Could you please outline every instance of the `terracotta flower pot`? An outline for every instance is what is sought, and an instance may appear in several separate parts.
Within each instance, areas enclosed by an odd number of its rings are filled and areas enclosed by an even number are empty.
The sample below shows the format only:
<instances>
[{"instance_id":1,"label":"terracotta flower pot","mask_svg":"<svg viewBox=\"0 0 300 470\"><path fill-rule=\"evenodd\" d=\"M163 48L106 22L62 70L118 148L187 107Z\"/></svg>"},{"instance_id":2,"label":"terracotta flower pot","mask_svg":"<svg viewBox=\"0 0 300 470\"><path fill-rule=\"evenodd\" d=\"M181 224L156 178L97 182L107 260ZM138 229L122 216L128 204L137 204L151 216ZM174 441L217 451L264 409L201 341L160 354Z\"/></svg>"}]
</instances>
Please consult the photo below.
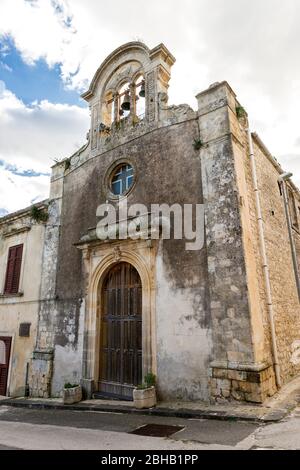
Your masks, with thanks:
<instances>
[{"instance_id":1,"label":"terracotta flower pot","mask_svg":"<svg viewBox=\"0 0 300 470\"><path fill-rule=\"evenodd\" d=\"M150 408L156 405L156 391L154 386L144 389L139 389L135 388L133 391L134 406L137 408Z\"/></svg>"}]
</instances>

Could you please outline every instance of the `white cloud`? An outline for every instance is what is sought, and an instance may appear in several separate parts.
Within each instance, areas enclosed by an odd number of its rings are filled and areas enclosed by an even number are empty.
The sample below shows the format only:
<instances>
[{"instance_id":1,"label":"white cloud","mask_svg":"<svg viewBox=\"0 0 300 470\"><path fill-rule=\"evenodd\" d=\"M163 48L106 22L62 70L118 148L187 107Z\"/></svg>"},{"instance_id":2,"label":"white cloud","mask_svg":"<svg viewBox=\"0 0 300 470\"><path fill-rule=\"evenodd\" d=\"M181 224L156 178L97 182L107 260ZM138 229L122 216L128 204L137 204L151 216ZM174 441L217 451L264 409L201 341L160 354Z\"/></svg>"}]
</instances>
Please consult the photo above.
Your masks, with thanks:
<instances>
[{"instance_id":1,"label":"white cloud","mask_svg":"<svg viewBox=\"0 0 300 470\"><path fill-rule=\"evenodd\" d=\"M0 158L6 165L0 166L0 207L10 211L29 205L34 198L43 199L48 197L49 183L49 176L35 176L31 177L15 175L8 169L7 165L15 166L20 170L31 170L35 172L50 173L50 166L54 164L54 158L60 159L68 156L80 147L85 141L85 137L89 124L88 110L80 107L52 103L45 101L27 106L10 91L6 89L4 83L0 81Z\"/></svg>"},{"instance_id":2,"label":"white cloud","mask_svg":"<svg viewBox=\"0 0 300 470\"><path fill-rule=\"evenodd\" d=\"M45 176L27 177L15 175L11 172L0 167L0 210L4 212L3 208L8 212L13 212L29 205L33 202L42 200L48 198L49 186L49 177Z\"/></svg>"},{"instance_id":3,"label":"white cloud","mask_svg":"<svg viewBox=\"0 0 300 470\"><path fill-rule=\"evenodd\" d=\"M55 2L48 0L39 0L32 2L24 0L1 0L0 34L9 35L14 39L16 46L21 53L24 61L30 65L40 58L44 58L50 67L64 59L64 51L67 45L69 44L74 33L72 27L68 27L65 22L69 16L66 5L61 2ZM54 3L63 5L63 12L58 14L54 7Z\"/></svg>"},{"instance_id":4,"label":"white cloud","mask_svg":"<svg viewBox=\"0 0 300 470\"><path fill-rule=\"evenodd\" d=\"M88 109L73 105L54 104L44 100L27 106L10 91L6 89L4 83L0 81L0 114L1 118L0 135L0 159L19 168L30 169L39 172L48 172L53 160L67 157L81 146L85 141L85 136L89 126Z\"/></svg>"},{"instance_id":5,"label":"white cloud","mask_svg":"<svg viewBox=\"0 0 300 470\"><path fill-rule=\"evenodd\" d=\"M300 152L297 154L293 154L281 155L280 160L280 162L284 169L286 169L292 172L293 173L293 177L292 179L294 182L298 187L300 190Z\"/></svg>"}]
</instances>

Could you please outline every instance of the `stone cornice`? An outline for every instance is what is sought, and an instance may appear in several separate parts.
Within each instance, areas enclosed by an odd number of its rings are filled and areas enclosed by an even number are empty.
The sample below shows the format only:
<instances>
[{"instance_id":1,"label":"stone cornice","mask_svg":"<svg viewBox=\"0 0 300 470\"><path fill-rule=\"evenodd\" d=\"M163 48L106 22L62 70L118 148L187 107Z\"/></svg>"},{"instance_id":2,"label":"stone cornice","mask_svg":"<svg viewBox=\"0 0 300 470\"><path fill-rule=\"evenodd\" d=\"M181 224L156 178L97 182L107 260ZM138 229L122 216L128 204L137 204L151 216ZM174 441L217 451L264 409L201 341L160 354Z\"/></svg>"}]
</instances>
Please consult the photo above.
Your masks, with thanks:
<instances>
[{"instance_id":1,"label":"stone cornice","mask_svg":"<svg viewBox=\"0 0 300 470\"><path fill-rule=\"evenodd\" d=\"M3 224L7 223L8 221L11 222L18 219L23 217L30 216L30 213L33 206L35 206L39 209L43 209L42 208L46 209L48 206L48 199L45 200L37 203L25 208L15 212L6 215L0 218L0 226Z\"/></svg>"},{"instance_id":2,"label":"stone cornice","mask_svg":"<svg viewBox=\"0 0 300 470\"><path fill-rule=\"evenodd\" d=\"M17 228L3 233L3 237L6 238L16 235L21 233L26 232L31 230L31 226L26 226L18 228Z\"/></svg>"}]
</instances>

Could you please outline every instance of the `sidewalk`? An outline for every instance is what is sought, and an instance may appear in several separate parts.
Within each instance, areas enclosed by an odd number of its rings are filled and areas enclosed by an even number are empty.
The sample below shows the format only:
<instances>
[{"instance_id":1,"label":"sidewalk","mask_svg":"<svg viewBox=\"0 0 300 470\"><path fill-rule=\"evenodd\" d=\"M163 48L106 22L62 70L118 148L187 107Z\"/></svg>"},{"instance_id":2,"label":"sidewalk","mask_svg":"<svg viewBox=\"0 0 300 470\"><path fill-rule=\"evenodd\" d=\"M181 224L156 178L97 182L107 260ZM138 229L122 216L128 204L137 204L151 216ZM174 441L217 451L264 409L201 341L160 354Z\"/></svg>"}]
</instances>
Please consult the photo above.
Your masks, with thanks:
<instances>
[{"instance_id":1,"label":"sidewalk","mask_svg":"<svg viewBox=\"0 0 300 470\"><path fill-rule=\"evenodd\" d=\"M143 415L149 415L173 417L201 419L234 420L239 420L259 422L278 422L287 416L300 402L300 376L286 385L273 397L268 400L262 405L248 404L235 402L231 403L212 405L201 402L160 402L155 408L138 410L133 406L133 402L112 400L105 400L99 399L85 400L73 405L64 405L62 399L16 398L10 398L0 397L0 406L7 406L37 409L48 409L107 412L120 413L131 413Z\"/></svg>"}]
</instances>

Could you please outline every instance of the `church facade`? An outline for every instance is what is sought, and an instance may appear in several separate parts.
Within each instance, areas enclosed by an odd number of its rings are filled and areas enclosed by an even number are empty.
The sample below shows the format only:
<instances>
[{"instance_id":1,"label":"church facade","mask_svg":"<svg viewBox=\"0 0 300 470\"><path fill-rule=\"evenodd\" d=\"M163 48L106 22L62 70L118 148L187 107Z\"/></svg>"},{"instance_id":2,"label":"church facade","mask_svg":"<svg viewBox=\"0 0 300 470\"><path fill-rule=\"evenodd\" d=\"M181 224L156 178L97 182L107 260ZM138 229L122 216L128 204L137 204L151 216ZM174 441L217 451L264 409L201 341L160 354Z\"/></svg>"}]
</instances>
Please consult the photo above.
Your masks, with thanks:
<instances>
[{"instance_id":1,"label":"church facade","mask_svg":"<svg viewBox=\"0 0 300 470\"><path fill-rule=\"evenodd\" d=\"M131 42L122 46L109 55L96 72L87 92L82 95L90 107L91 123L86 144L72 156L56 164L52 170L47 222L43 224L44 232L36 337L29 368L29 394L38 397L60 396L65 382L81 383L86 397L103 396L131 399L133 387L141 383L145 374L150 372L156 375L158 395L163 400L238 400L260 403L300 372L300 311L299 294L300 236L300 193L256 134L250 134L247 114L227 82L216 83L197 95L198 109L194 110L187 105L169 106L167 93L174 57L162 43L151 50L141 42ZM185 216L185 207L203 208L202 242L197 249L192 249L188 235L163 237L163 220L159 218L155 235L149 224L153 208L162 205ZM121 236L125 223L135 227L135 237ZM122 217L125 202L133 211ZM107 217L112 208L119 217L115 220ZM170 224L174 229L176 216L171 215ZM98 226L102 218L106 216L107 224ZM192 222L197 225L197 218L192 210Z\"/></svg>"}]
</instances>

